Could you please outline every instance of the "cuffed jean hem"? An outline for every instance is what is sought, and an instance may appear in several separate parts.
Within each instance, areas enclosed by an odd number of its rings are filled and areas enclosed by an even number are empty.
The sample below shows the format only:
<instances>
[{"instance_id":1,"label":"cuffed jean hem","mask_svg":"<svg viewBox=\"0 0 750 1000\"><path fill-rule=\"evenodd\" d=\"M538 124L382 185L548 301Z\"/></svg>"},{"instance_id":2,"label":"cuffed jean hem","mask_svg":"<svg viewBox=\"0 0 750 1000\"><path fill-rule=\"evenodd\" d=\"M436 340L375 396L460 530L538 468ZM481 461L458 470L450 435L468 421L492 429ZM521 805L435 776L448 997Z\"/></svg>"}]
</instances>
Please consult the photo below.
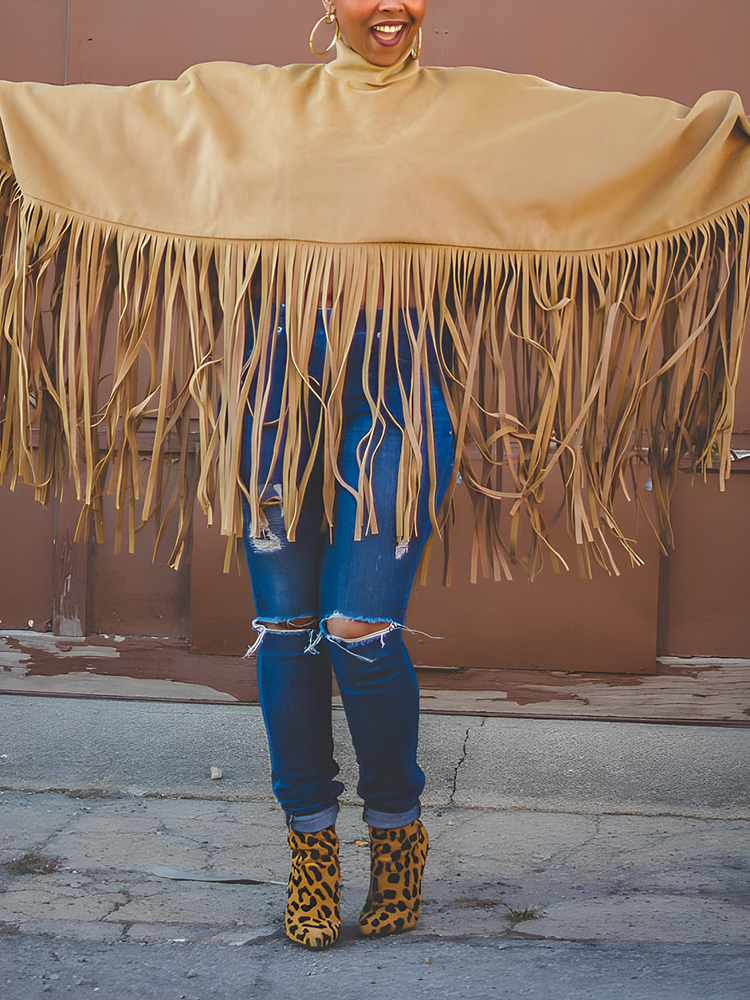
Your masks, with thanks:
<instances>
[{"instance_id":1,"label":"cuffed jean hem","mask_svg":"<svg viewBox=\"0 0 750 1000\"><path fill-rule=\"evenodd\" d=\"M365 807L363 811L363 820L368 825L377 829L382 829L386 830L395 829L408 825L418 819L421 813L421 807L419 803L408 811L400 813L392 813L380 811Z\"/></svg>"},{"instance_id":2,"label":"cuffed jean hem","mask_svg":"<svg viewBox=\"0 0 750 1000\"><path fill-rule=\"evenodd\" d=\"M287 814L287 823L290 828L300 833L316 833L334 826L339 810L338 802L328 807L315 813L303 815Z\"/></svg>"}]
</instances>

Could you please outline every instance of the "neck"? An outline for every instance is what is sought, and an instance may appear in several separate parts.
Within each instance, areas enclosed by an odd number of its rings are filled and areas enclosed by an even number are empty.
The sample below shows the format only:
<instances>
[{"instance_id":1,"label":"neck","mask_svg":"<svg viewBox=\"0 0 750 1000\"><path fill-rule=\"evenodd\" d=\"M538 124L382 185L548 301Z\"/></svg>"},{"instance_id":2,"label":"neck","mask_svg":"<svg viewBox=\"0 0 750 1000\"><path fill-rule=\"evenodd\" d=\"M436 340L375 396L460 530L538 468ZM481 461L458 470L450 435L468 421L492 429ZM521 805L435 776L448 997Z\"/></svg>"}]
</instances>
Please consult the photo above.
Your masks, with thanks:
<instances>
[{"instance_id":1,"label":"neck","mask_svg":"<svg viewBox=\"0 0 750 1000\"><path fill-rule=\"evenodd\" d=\"M391 66L381 67L371 63L350 47L340 38L337 42L337 58L324 66L327 73L348 82L375 88L381 88L411 77L419 71L419 63L410 50Z\"/></svg>"}]
</instances>

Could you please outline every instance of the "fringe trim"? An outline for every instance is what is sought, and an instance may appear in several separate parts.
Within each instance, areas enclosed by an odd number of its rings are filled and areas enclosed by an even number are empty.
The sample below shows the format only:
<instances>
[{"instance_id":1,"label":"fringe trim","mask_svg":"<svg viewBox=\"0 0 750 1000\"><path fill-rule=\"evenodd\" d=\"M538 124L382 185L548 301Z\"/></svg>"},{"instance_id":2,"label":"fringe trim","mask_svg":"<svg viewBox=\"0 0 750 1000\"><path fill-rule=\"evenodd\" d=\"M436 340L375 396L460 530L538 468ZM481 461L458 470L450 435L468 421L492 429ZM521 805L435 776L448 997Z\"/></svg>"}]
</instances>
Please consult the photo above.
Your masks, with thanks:
<instances>
[{"instance_id":1,"label":"fringe trim","mask_svg":"<svg viewBox=\"0 0 750 1000\"><path fill-rule=\"evenodd\" d=\"M476 520L471 574L511 579L511 564L522 561L532 579L548 552L556 569L565 561L550 545L541 507L549 475L562 476L566 522L586 576L595 562L618 573L610 541L619 541L633 564L642 562L614 518L615 497L630 484L642 510L634 468L650 461L657 532L663 546L671 544L670 500L681 461L700 474L717 465L722 490L730 470L730 444L741 341L748 307L750 204L741 204L692 228L641 244L598 252L540 254L419 246L206 241L132 230L73 215L23 197L10 174L0 175L0 409L0 480L31 482L45 505L70 474L83 507L79 530L86 533L91 513L99 538L104 491L117 499L117 548L126 529L133 549L137 520L158 522L157 544L175 506L180 526L169 564L177 567L186 550L195 498L211 520L216 509L228 543L225 571L242 530L242 496L247 497L257 537L265 524L257 459L245 485L239 480L244 413L266 413L278 306L284 301L289 335L282 409L276 446L283 451L285 522L292 540L313 461L301 462L301 439L309 430L325 464L324 495L328 524L333 525L335 491L346 488L358 501L358 535L379 530L365 447L356 484L345 482L338 468L344 371L360 308L367 309L366 356L379 373L377 397L370 396L373 444L384 416L385 353L402 323L407 327L414 372L427 382L429 347L441 357L440 380L453 423L457 461L448 495L437 509L434 441L429 400L402 380L403 440L398 482L397 540L413 536L426 440L431 521L438 536L446 536L458 473L470 491ZM321 386L307 374L317 310L329 305L328 352ZM245 332L251 298L261 302L254 324L255 350L245 364ZM152 424L153 444L144 463L137 432ZM529 551L518 552L522 515L532 527ZM190 456L190 418L198 422L197 455ZM320 419L310 428L312 397L324 401ZM421 319L412 324L409 305Z\"/></svg>"}]
</instances>

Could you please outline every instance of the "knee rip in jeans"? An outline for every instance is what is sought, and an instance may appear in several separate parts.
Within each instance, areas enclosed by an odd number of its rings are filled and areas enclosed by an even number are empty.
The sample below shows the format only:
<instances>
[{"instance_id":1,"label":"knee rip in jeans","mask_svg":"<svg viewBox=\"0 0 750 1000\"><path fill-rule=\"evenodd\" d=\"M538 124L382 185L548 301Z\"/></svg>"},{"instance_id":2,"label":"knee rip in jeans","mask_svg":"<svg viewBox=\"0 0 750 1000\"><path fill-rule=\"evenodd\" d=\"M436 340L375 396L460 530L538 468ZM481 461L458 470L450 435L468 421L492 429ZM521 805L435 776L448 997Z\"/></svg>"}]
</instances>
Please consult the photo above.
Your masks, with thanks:
<instances>
[{"instance_id":1,"label":"knee rip in jeans","mask_svg":"<svg viewBox=\"0 0 750 1000\"><path fill-rule=\"evenodd\" d=\"M287 632L296 632L307 631L317 627L319 619L315 615L310 615L297 618L280 621L265 621L257 620L259 624L263 624L268 629L272 631Z\"/></svg>"},{"instance_id":2,"label":"knee rip in jeans","mask_svg":"<svg viewBox=\"0 0 750 1000\"><path fill-rule=\"evenodd\" d=\"M306 632L310 638L306 652L317 653L316 646L320 635L317 615L309 615L293 619L266 621L257 618L253 620L252 626L258 634L256 641L249 647L245 655L246 658L255 653L259 648L267 632L277 634L298 635Z\"/></svg>"},{"instance_id":3,"label":"knee rip in jeans","mask_svg":"<svg viewBox=\"0 0 750 1000\"><path fill-rule=\"evenodd\" d=\"M357 658L369 662L375 662L366 657L354 652L355 648L379 640L381 647L385 647L385 637L395 630L422 635L432 639L441 639L442 637L431 635L422 631L409 628L403 624L389 619L374 621L370 619L351 619L339 614L334 614L321 619L318 642L320 638L324 637ZM329 625L331 621L348 625L360 626L354 630L349 630L349 637L344 637L330 630ZM346 631L342 627L337 631Z\"/></svg>"},{"instance_id":4,"label":"knee rip in jeans","mask_svg":"<svg viewBox=\"0 0 750 1000\"><path fill-rule=\"evenodd\" d=\"M365 647L374 642L379 642L381 647L385 647L385 637L395 630L404 628L404 626L391 620L381 620L373 621L366 619L351 619L337 614L322 619L320 624L319 639L325 638L357 659L371 664L376 660L354 651L359 647ZM331 621L336 623L334 627L337 631L331 631L329 627ZM336 632L347 633L342 636Z\"/></svg>"},{"instance_id":5,"label":"knee rip in jeans","mask_svg":"<svg viewBox=\"0 0 750 1000\"><path fill-rule=\"evenodd\" d=\"M335 641L340 641L347 645L370 641L380 637L400 626L391 620L382 620L354 619L339 615L333 615L325 618L321 623L321 629L324 634Z\"/></svg>"}]
</instances>

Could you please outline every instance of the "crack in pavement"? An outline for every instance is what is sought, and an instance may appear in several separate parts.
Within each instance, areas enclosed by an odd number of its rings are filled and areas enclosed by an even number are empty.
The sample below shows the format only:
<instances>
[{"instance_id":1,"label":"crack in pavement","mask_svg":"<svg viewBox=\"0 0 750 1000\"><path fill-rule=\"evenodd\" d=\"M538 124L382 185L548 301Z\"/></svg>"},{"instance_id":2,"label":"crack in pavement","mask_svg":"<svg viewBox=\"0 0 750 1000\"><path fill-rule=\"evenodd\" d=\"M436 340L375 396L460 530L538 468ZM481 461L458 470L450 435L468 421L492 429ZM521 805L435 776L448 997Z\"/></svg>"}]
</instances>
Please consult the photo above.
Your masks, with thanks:
<instances>
[{"instance_id":1,"label":"crack in pavement","mask_svg":"<svg viewBox=\"0 0 750 1000\"><path fill-rule=\"evenodd\" d=\"M467 727L465 733L461 751L461 755L454 769L451 791L448 800L448 806L454 806L454 799L457 789L458 778L459 770L466 760L468 752L468 744L472 728L482 728L486 722L486 718L482 718L477 726L471 727Z\"/></svg>"}]
</instances>

